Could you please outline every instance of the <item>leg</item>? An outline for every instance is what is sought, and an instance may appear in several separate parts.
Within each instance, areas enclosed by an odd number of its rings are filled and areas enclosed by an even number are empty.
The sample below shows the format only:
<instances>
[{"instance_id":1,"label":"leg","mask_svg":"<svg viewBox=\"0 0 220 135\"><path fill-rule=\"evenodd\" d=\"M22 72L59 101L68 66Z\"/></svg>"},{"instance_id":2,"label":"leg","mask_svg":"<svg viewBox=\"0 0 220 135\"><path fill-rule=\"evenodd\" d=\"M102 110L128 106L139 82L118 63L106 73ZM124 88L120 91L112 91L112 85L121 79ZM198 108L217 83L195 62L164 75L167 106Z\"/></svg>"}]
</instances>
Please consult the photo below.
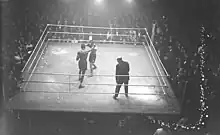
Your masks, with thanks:
<instances>
[{"instance_id":1,"label":"leg","mask_svg":"<svg viewBox=\"0 0 220 135\"><path fill-rule=\"evenodd\" d=\"M85 86L82 85L84 78L86 70L82 70L82 76L81 76L79 88L83 88Z\"/></svg>"},{"instance_id":2,"label":"leg","mask_svg":"<svg viewBox=\"0 0 220 135\"><path fill-rule=\"evenodd\" d=\"M122 87L122 82L118 82L120 83L117 83L115 90L115 95L113 97L115 100L118 96L120 91L121 85Z\"/></svg>"},{"instance_id":3,"label":"leg","mask_svg":"<svg viewBox=\"0 0 220 135\"><path fill-rule=\"evenodd\" d=\"M90 77L94 76L93 75L93 64L94 63L90 62Z\"/></svg>"},{"instance_id":4,"label":"leg","mask_svg":"<svg viewBox=\"0 0 220 135\"><path fill-rule=\"evenodd\" d=\"M83 82L86 70L83 70L82 73L81 80L81 84Z\"/></svg>"},{"instance_id":5,"label":"leg","mask_svg":"<svg viewBox=\"0 0 220 135\"><path fill-rule=\"evenodd\" d=\"M97 67L95 64L95 62L91 63L93 64L93 69L96 69Z\"/></svg>"},{"instance_id":6,"label":"leg","mask_svg":"<svg viewBox=\"0 0 220 135\"><path fill-rule=\"evenodd\" d=\"M98 68L97 67L95 64L96 59L96 55L94 55L94 59L93 64L94 69Z\"/></svg>"},{"instance_id":7,"label":"leg","mask_svg":"<svg viewBox=\"0 0 220 135\"><path fill-rule=\"evenodd\" d=\"M80 68L79 73L79 82L81 79L82 70Z\"/></svg>"},{"instance_id":8,"label":"leg","mask_svg":"<svg viewBox=\"0 0 220 135\"><path fill-rule=\"evenodd\" d=\"M124 83L125 95L127 98L128 96L128 86L129 80L125 80Z\"/></svg>"},{"instance_id":9,"label":"leg","mask_svg":"<svg viewBox=\"0 0 220 135\"><path fill-rule=\"evenodd\" d=\"M93 69L96 69L97 67L95 64L96 59L96 55L94 55L93 62L92 61L93 67Z\"/></svg>"}]
</instances>

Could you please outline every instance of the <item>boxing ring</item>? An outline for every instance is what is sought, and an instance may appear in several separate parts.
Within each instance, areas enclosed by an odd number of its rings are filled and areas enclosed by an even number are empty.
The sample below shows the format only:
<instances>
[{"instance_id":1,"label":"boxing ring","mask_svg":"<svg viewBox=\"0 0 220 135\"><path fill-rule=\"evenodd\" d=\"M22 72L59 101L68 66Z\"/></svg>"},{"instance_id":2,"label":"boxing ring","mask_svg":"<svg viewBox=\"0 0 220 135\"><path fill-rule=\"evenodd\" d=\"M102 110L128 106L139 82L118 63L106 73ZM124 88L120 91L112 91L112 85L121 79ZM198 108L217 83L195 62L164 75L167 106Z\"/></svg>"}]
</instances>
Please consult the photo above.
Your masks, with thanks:
<instances>
[{"instance_id":1,"label":"boxing ring","mask_svg":"<svg viewBox=\"0 0 220 135\"><path fill-rule=\"evenodd\" d=\"M20 93L11 98L8 105L11 109L20 110L56 111L85 112L118 113L136 113L159 114L180 114L180 109L179 104L168 81L168 74L156 52L146 28L114 28L100 27L78 26L60 25L48 24L45 28L34 50L22 71L23 82L20 89ZM77 52L80 48L80 43L86 43L91 39L96 43L98 47L96 64L98 67L94 72L93 77L89 77L89 66L86 73L84 81L85 88L79 90L78 71L77 61L75 60ZM118 100L114 100L113 97L116 85L115 78L115 69L117 56L122 56L124 60L129 62L130 66L129 97L125 97L124 89L122 86L121 88ZM138 33L132 35L132 31Z\"/></svg>"}]
</instances>

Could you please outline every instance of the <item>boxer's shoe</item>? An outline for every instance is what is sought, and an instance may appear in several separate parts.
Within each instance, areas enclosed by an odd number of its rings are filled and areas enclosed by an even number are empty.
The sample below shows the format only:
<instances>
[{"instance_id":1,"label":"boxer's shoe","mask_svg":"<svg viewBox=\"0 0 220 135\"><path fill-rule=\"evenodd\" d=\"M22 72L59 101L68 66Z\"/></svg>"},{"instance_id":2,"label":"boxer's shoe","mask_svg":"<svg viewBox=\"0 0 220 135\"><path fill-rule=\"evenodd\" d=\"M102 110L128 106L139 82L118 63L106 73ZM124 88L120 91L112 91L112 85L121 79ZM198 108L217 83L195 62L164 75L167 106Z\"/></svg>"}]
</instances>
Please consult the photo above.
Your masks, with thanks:
<instances>
[{"instance_id":1,"label":"boxer's shoe","mask_svg":"<svg viewBox=\"0 0 220 135\"><path fill-rule=\"evenodd\" d=\"M97 66L94 66L93 69L97 69Z\"/></svg>"},{"instance_id":2,"label":"boxer's shoe","mask_svg":"<svg viewBox=\"0 0 220 135\"><path fill-rule=\"evenodd\" d=\"M114 94L113 99L117 100L117 95L116 97Z\"/></svg>"},{"instance_id":3,"label":"boxer's shoe","mask_svg":"<svg viewBox=\"0 0 220 135\"><path fill-rule=\"evenodd\" d=\"M79 84L79 89L84 88L86 86L80 85Z\"/></svg>"}]
</instances>

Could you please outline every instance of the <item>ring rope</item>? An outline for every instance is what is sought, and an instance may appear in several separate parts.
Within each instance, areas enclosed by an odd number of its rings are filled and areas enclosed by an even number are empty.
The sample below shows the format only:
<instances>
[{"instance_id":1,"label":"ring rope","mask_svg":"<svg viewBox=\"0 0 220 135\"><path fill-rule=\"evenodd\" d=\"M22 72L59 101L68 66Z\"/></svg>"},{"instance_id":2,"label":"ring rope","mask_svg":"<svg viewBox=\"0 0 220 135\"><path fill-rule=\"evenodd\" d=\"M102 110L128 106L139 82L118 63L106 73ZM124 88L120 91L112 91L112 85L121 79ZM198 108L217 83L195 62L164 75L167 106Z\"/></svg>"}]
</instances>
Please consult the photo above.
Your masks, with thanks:
<instances>
[{"instance_id":1,"label":"ring rope","mask_svg":"<svg viewBox=\"0 0 220 135\"><path fill-rule=\"evenodd\" d=\"M127 76L132 77L138 77L142 78L147 77L168 77L164 75L165 76L151 76L147 75L149 76L143 75L145 76L131 75L118 75L104 74L95 74L92 76L96 76L111 77L117 77L115 76L122 77L129 77ZM52 73L40 72L36 72L32 73L28 72L30 74L36 74L51 75L57 75L72 76L79 76L79 74L72 74L58 73ZM83 76L90 76L90 74L86 74Z\"/></svg>"},{"instance_id":2,"label":"ring rope","mask_svg":"<svg viewBox=\"0 0 220 135\"><path fill-rule=\"evenodd\" d=\"M39 48L36 53L36 54L31 62L31 65L33 65L33 64L36 59L37 58L39 58L37 56L40 52L41 54L40 49L44 47L45 46L43 46L45 42L44 42L46 38L48 33L46 33L45 37L43 39L42 43L41 43ZM29 69L32 67L30 65ZM29 71L30 70L28 70L28 71Z\"/></svg>"},{"instance_id":3,"label":"ring rope","mask_svg":"<svg viewBox=\"0 0 220 135\"><path fill-rule=\"evenodd\" d=\"M35 73L34 72L42 56L44 51L45 51L46 47L48 44L48 42L46 42L46 46L45 44L44 47L41 45L45 43L44 42L45 38L46 37L48 33L46 33L46 35L44 38L41 44L40 48L42 47L43 47L43 49L41 52L39 57L35 65L34 66L33 70L31 72L29 78L28 76L28 80L29 82L33 74L31 73ZM37 54L34 59L34 60L33 59L31 64L32 66L33 62L36 58ZM24 89L26 89L27 84L26 82ZM39 51L40 50L39 48L38 53Z\"/></svg>"},{"instance_id":4,"label":"ring rope","mask_svg":"<svg viewBox=\"0 0 220 135\"><path fill-rule=\"evenodd\" d=\"M145 46L147 45L142 45L144 46L146 51L147 51L148 56L153 67L154 71L157 76L157 78L159 82L160 85L164 85L161 83L159 76L158 78L158 73L155 68L155 66L152 59L149 51L147 47ZM162 90L165 96L166 93L164 89L164 87L162 87ZM148 42L145 37L146 42L148 45L149 46Z\"/></svg>"},{"instance_id":5,"label":"ring rope","mask_svg":"<svg viewBox=\"0 0 220 135\"><path fill-rule=\"evenodd\" d=\"M117 93L111 92L112 93L106 92L107 93L103 92L105 93L97 92L90 92L76 91L49 91L51 92L47 91L42 91L44 90L39 91L33 90L34 91L29 90L27 91L20 91L22 92L26 92L41 93L54 93L59 94L63 93L63 94L67 93L76 94L81 94L96 95L100 94L104 95L108 95L113 94L111 95L116 94L127 94L125 93L119 93L121 92ZM162 95L162 93L127 93L130 95Z\"/></svg>"},{"instance_id":6,"label":"ring rope","mask_svg":"<svg viewBox=\"0 0 220 135\"><path fill-rule=\"evenodd\" d=\"M162 75L161 71L157 62L155 58L152 50L151 51L151 47L149 47L150 52L153 59L156 65L157 70L158 70L160 75ZM165 84L166 84L166 83L162 77L162 83ZM147 42L148 44L150 43L148 42ZM155 53L157 54L156 51ZM162 64L161 62L160 64ZM146 37L145 36L145 38L146 38ZM150 40L150 39L149 38L149 40ZM150 45L149 44L149 46L150 46ZM152 45L151 44L151 46L152 46ZM154 48L154 47L153 46L153 48Z\"/></svg>"},{"instance_id":7,"label":"ring rope","mask_svg":"<svg viewBox=\"0 0 220 135\"><path fill-rule=\"evenodd\" d=\"M46 84L50 83L61 84L79 84L79 82L61 82L55 81L51 82L47 81L22 81L22 82L27 83L31 82L29 83L45 83L43 84L47 83ZM166 87L168 86L162 85L163 86L159 85L138 85L126 84L128 85L124 84L122 85L127 86L132 86L141 87L139 86L146 87L155 87L153 88L158 87ZM103 83L98 84L86 83L88 84L83 84L88 86L91 85L89 86L94 85L103 85L112 86L116 86L120 84L109 84L105 83L107 84Z\"/></svg>"},{"instance_id":8,"label":"ring rope","mask_svg":"<svg viewBox=\"0 0 220 135\"><path fill-rule=\"evenodd\" d=\"M103 34L99 33L101 34L91 33L84 33L80 32L82 33L68 32L60 32L52 31L48 31L48 33L61 34L77 35L83 35L98 36L108 36L108 34ZM111 34L111 36L118 36L118 37L120 36L127 37L125 36L129 37L132 35L118 34ZM139 37L145 37L142 35L140 36L136 36Z\"/></svg>"},{"instance_id":9,"label":"ring rope","mask_svg":"<svg viewBox=\"0 0 220 135\"><path fill-rule=\"evenodd\" d=\"M168 73L161 60L157 53L156 54L156 55L162 66L167 76L170 76ZM156 53L156 50L153 44L152 40L150 40L150 44L153 48ZM150 37L148 33L146 27L145 30L147 33L148 38L150 39Z\"/></svg>"},{"instance_id":10,"label":"ring rope","mask_svg":"<svg viewBox=\"0 0 220 135\"><path fill-rule=\"evenodd\" d=\"M117 28L113 27L115 28L111 27L113 28L109 27L98 27L84 26L80 26L70 25L66 25L52 24L48 24L48 26L63 27L79 28L83 28L98 29L108 29L106 30L113 29L111 30L116 29L121 30L119 29L124 30L128 29L131 30L143 30L146 28Z\"/></svg>"},{"instance_id":11,"label":"ring rope","mask_svg":"<svg viewBox=\"0 0 220 135\"><path fill-rule=\"evenodd\" d=\"M162 73L159 67L158 62L157 62L155 57L154 54L155 53L157 57L158 58L160 63L159 63L162 67L164 71L165 69L163 63L161 62L159 57L155 49L149 36L148 33L147 33L149 41L151 41L149 42L151 43L147 42L149 46L149 48L151 55L152 56L154 61L156 65L157 70L159 71L159 75L162 75ZM167 84L164 78L161 78L162 80L162 84L161 83L160 78L157 79L159 79L159 83L162 85L163 85L167 85ZM162 89L164 93L166 93L163 87ZM165 72L166 76L167 75L170 76L167 74L166 73L166 71ZM151 47L154 49L153 51L151 48ZM146 37L145 35L145 38L147 41Z\"/></svg>"},{"instance_id":12,"label":"ring rope","mask_svg":"<svg viewBox=\"0 0 220 135\"><path fill-rule=\"evenodd\" d=\"M158 70L160 75L162 75L162 74L159 67L153 54L153 50L152 52L150 45L151 46L154 48L153 44L151 44L152 43L147 31L147 29L145 29L146 32L148 36L148 38L150 41L150 43L148 41L146 37L147 36L144 36L147 43L149 47L150 53L153 58L154 61L156 65L157 70ZM162 79L162 83L166 85L167 85L167 84L164 79L163 77ZM161 83L160 78L158 78L160 85ZM164 92L165 93L164 89L162 88ZM157 56L157 52L155 52L156 54ZM160 64L164 65L161 63L160 63ZM155 49L154 51L156 51Z\"/></svg>"},{"instance_id":13,"label":"ring rope","mask_svg":"<svg viewBox=\"0 0 220 135\"><path fill-rule=\"evenodd\" d=\"M29 58L22 70L23 73L24 71L25 70L27 66L30 61L30 60L33 56L33 53L34 55L37 50L35 49L38 49L36 48L41 49L37 47L39 46L41 39L42 41L43 36L45 33L48 26L48 24L44 29L44 30L39 39L35 47L34 48L34 49Z\"/></svg>"},{"instance_id":14,"label":"ring rope","mask_svg":"<svg viewBox=\"0 0 220 135\"><path fill-rule=\"evenodd\" d=\"M118 41L110 40L111 41L103 40L92 40L95 42L99 42L112 43L121 43L134 44L143 44L143 42L129 42L125 41L127 42L122 41ZM58 39L47 39L50 41L69 41L69 42L74 40L66 39L60 39L56 38ZM87 42L91 40L83 40L81 39L76 41Z\"/></svg>"}]
</instances>

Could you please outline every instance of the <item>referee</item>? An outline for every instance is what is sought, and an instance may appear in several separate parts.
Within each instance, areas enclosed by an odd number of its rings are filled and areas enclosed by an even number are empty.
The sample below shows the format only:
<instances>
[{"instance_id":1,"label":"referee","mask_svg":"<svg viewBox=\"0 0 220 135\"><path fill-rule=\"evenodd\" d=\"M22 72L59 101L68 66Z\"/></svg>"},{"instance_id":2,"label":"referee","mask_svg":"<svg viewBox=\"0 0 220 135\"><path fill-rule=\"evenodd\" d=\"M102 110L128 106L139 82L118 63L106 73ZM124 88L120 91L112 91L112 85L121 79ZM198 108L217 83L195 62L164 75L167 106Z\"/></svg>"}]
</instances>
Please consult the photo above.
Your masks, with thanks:
<instances>
[{"instance_id":1,"label":"referee","mask_svg":"<svg viewBox=\"0 0 220 135\"><path fill-rule=\"evenodd\" d=\"M112 97L115 99L117 99L121 86L124 84L125 94L126 97L128 97L128 85L130 77L129 76L130 66L129 68L129 63L125 61L123 61L122 57L118 57L117 60L118 64L116 66L116 74L115 74L116 76L115 77L117 85L116 86L115 91L115 95Z\"/></svg>"}]
</instances>

